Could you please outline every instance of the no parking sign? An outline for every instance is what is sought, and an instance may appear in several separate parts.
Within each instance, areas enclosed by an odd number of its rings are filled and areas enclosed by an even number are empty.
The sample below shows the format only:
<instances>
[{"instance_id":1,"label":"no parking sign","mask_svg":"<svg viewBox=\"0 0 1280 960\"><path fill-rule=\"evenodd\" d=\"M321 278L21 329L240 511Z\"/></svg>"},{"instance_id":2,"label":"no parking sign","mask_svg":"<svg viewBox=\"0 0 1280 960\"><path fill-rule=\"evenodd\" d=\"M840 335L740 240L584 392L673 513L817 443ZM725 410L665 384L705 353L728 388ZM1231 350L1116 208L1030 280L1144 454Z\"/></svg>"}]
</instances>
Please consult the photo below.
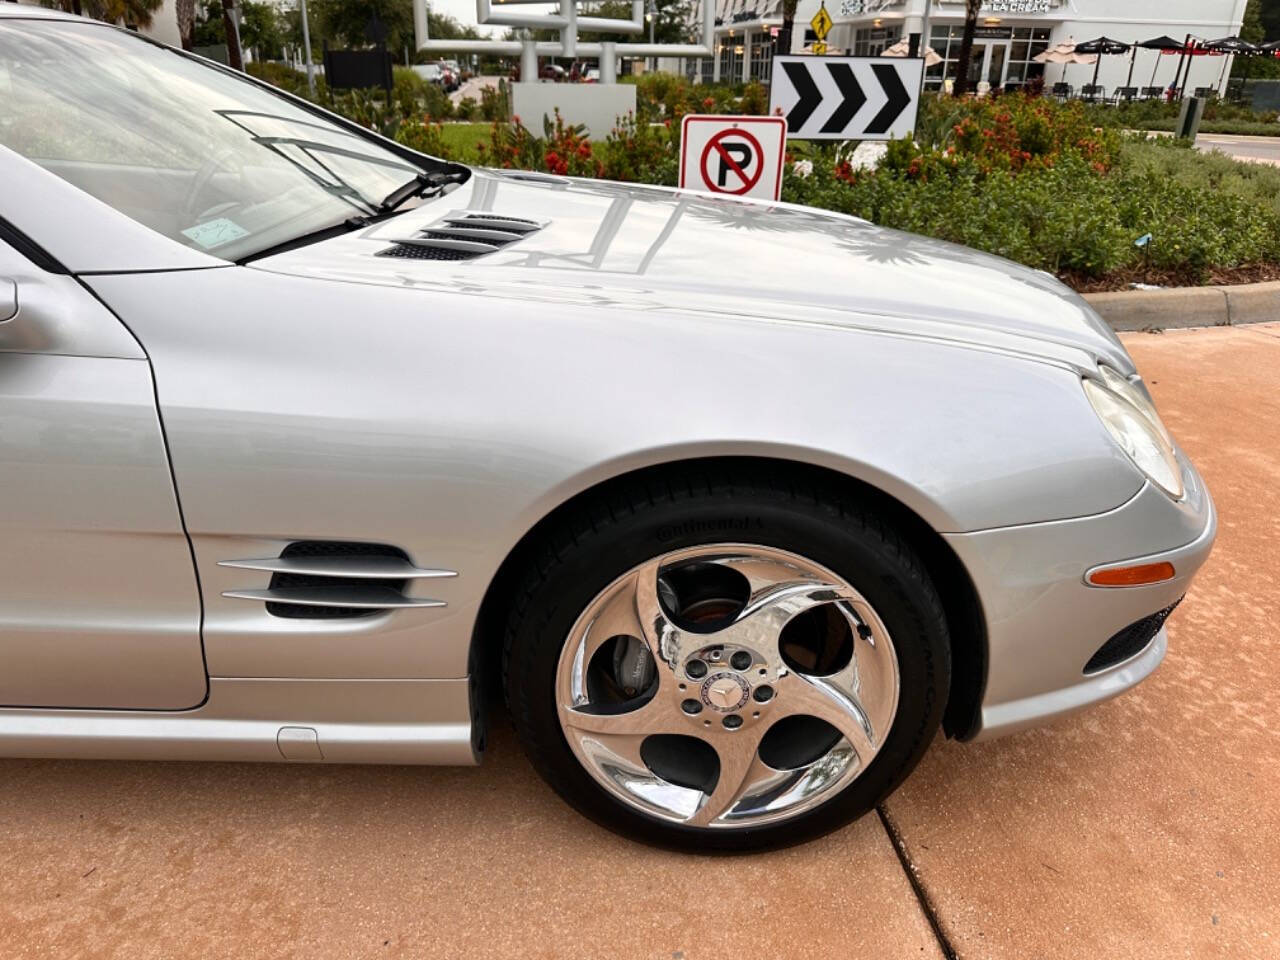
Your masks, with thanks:
<instances>
[{"instance_id":1,"label":"no parking sign","mask_svg":"<svg viewBox=\"0 0 1280 960\"><path fill-rule=\"evenodd\" d=\"M779 200L787 129L786 119L780 117L685 115L682 124L679 188L733 196Z\"/></svg>"}]
</instances>

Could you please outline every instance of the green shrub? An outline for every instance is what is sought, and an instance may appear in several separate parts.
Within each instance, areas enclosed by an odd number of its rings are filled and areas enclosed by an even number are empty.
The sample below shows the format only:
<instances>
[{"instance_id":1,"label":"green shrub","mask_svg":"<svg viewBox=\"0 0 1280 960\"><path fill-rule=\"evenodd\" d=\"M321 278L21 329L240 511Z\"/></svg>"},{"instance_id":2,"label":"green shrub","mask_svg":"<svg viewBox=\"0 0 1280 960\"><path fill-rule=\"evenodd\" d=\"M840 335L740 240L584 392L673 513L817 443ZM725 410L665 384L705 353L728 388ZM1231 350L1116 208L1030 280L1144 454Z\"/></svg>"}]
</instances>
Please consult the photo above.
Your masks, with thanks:
<instances>
[{"instance_id":1,"label":"green shrub","mask_svg":"<svg viewBox=\"0 0 1280 960\"><path fill-rule=\"evenodd\" d=\"M667 120L662 123L647 123L630 114L620 118L603 143L598 145L598 154L601 164L601 175L609 179L675 186L678 175L678 137L673 132L679 130L679 124L673 120Z\"/></svg>"},{"instance_id":2,"label":"green shrub","mask_svg":"<svg viewBox=\"0 0 1280 960\"><path fill-rule=\"evenodd\" d=\"M443 135L443 125L439 122L426 117L420 119L412 118L401 123L395 135L397 141L410 148L441 159L453 159L451 149Z\"/></svg>"},{"instance_id":3,"label":"green shrub","mask_svg":"<svg viewBox=\"0 0 1280 960\"><path fill-rule=\"evenodd\" d=\"M296 70L286 64L268 61L254 61L246 65L246 72L250 75L299 96L308 97L308 90L305 72Z\"/></svg>"},{"instance_id":4,"label":"green shrub","mask_svg":"<svg viewBox=\"0 0 1280 960\"><path fill-rule=\"evenodd\" d=\"M505 81L500 81L497 87L482 87L480 109L482 119L492 122L506 121L510 116L510 111L507 85Z\"/></svg>"}]
</instances>

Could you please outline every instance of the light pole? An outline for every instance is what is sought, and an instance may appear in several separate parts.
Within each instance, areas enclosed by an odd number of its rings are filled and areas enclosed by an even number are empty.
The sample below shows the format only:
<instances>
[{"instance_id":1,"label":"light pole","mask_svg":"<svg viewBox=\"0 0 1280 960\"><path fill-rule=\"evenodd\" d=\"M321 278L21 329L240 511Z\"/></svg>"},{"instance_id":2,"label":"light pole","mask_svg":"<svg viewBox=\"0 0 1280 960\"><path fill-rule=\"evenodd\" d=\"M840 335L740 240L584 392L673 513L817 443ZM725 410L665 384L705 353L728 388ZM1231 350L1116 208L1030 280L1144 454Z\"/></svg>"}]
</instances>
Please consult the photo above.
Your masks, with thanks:
<instances>
[{"instance_id":1,"label":"light pole","mask_svg":"<svg viewBox=\"0 0 1280 960\"><path fill-rule=\"evenodd\" d=\"M314 99L316 95L313 64L310 45L309 24L307 11L306 0L300 0L300 13L301 17L308 88L310 96Z\"/></svg>"},{"instance_id":2,"label":"light pole","mask_svg":"<svg viewBox=\"0 0 1280 960\"><path fill-rule=\"evenodd\" d=\"M654 44L655 28L656 24L657 8L655 0L648 0L648 4L646 16L649 26L649 42L651 46ZM651 70L656 71L656 57L650 57Z\"/></svg>"}]
</instances>

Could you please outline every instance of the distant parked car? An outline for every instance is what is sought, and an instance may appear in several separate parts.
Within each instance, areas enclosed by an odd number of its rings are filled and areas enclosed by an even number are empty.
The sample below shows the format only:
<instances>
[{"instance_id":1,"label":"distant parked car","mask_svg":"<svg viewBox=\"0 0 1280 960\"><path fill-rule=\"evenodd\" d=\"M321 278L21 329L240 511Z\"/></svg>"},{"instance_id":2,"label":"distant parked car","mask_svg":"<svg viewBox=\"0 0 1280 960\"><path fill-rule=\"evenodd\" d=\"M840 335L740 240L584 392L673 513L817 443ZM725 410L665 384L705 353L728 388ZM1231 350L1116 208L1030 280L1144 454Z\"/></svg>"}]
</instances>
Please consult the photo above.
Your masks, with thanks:
<instances>
[{"instance_id":1,"label":"distant parked car","mask_svg":"<svg viewBox=\"0 0 1280 960\"><path fill-rule=\"evenodd\" d=\"M412 71L429 83L431 83L443 85L444 75L443 68L438 64L433 63L429 64L416 64L411 67Z\"/></svg>"},{"instance_id":2,"label":"distant parked car","mask_svg":"<svg viewBox=\"0 0 1280 960\"><path fill-rule=\"evenodd\" d=\"M556 64L548 63L541 67L539 75L541 80L553 82L560 82L564 80L566 76L566 69Z\"/></svg>"}]
</instances>

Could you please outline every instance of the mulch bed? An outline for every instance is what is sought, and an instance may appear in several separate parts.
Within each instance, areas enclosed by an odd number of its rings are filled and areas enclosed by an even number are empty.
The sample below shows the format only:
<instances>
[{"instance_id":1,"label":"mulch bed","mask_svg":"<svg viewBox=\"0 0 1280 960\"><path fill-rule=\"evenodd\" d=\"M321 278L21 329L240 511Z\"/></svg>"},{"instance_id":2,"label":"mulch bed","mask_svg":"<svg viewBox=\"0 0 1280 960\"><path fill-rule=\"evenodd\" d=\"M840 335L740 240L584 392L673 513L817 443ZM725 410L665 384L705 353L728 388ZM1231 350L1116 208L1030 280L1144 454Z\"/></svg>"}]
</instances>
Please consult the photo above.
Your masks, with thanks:
<instances>
[{"instance_id":1,"label":"mulch bed","mask_svg":"<svg viewBox=\"0 0 1280 960\"><path fill-rule=\"evenodd\" d=\"M1138 267L1113 272L1101 278L1084 276L1069 271L1058 274L1060 279L1079 293L1087 293L1128 290L1133 282L1163 287L1178 287L1216 285L1233 285L1280 280L1280 263L1263 263L1230 268L1211 269L1200 273L1191 269L1173 270Z\"/></svg>"}]
</instances>

